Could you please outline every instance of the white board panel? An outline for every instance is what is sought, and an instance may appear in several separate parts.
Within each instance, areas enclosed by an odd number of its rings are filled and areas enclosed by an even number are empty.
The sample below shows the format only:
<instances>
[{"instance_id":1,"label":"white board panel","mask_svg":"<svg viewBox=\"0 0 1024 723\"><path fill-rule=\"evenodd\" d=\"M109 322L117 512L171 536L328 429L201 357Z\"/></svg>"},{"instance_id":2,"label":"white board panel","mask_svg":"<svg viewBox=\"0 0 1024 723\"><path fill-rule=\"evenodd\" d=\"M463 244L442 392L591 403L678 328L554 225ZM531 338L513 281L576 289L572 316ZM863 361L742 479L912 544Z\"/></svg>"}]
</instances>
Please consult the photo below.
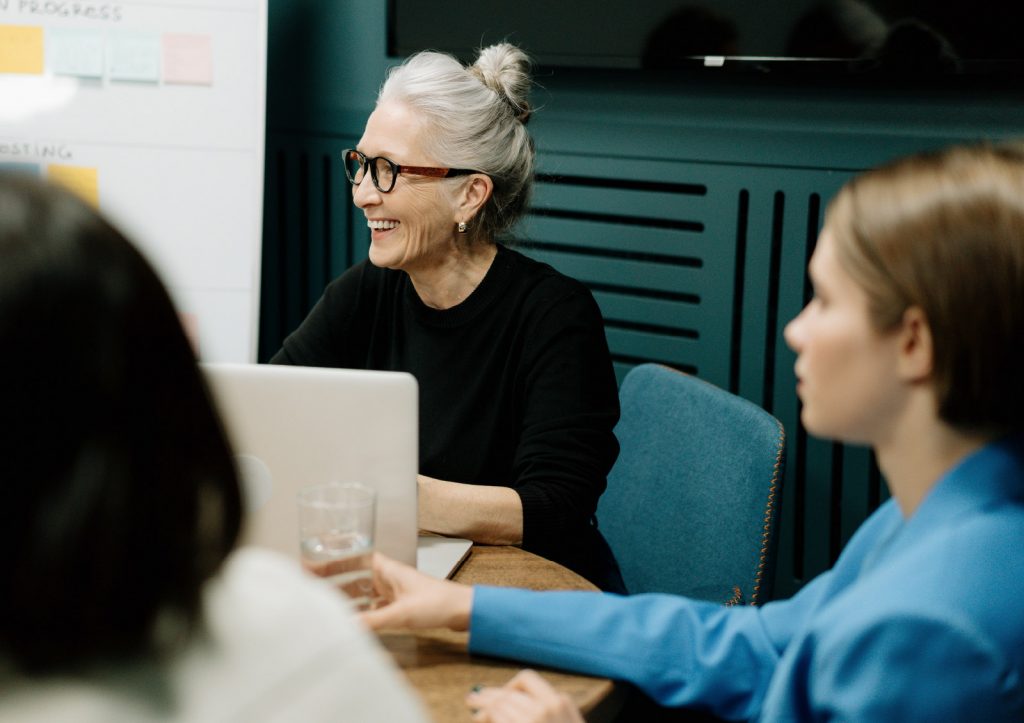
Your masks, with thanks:
<instances>
[{"instance_id":1,"label":"white board panel","mask_svg":"<svg viewBox=\"0 0 1024 723\"><path fill-rule=\"evenodd\" d=\"M267 0L127 0L120 2L77 0L0 0L0 169L14 168L66 183L91 200L139 245L168 285L177 304L196 333L200 356L207 361L256 361L263 189Z\"/></svg>"}]
</instances>

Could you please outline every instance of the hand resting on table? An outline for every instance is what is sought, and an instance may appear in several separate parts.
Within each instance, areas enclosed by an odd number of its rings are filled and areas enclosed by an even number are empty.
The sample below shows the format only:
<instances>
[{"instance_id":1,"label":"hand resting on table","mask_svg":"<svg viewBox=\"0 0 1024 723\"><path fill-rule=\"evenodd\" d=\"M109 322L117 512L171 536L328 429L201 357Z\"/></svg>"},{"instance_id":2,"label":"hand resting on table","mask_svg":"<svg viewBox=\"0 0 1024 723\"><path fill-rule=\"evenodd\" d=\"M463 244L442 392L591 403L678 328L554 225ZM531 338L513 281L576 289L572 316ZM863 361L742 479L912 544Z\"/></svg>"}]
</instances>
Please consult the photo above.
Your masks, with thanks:
<instances>
[{"instance_id":1,"label":"hand resting on table","mask_svg":"<svg viewBox=\"0 0 1024 723\"><path fill-rule=\"evenodd\" d=\"M479 723L583 723L584 719L569 696L556 690L535 671L527 669L519 672L505 686L484 688L470 693L465 702L473 711L473 720Z\"/></svg>"},{"instance_id":2,"label":"hand resting on table","mask_svg":"<svg viewBox=\"0 0 1024 723\"><path fill-rule=\"evenodd\" d=\"M360 614L364 623L371 629L396 628L420 629L442 627L458 631L468 630L472 602L473 590L469 586L434 578L377 552L373 557L374 590L378 598L377 608Z\"/></svg>"}]
</instances>

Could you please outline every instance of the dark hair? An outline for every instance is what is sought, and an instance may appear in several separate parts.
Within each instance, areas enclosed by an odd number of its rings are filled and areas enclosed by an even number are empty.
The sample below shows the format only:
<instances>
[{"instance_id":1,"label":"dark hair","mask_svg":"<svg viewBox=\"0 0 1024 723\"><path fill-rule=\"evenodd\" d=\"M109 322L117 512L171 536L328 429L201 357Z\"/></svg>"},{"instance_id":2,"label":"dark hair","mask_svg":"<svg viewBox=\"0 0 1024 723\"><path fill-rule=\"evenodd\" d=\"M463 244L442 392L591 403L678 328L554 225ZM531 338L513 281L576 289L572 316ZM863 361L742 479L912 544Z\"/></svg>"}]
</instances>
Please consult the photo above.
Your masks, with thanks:
<instances>
[{"instance_id":1,"label":"dark hair","mask_svg":"<svg viewBox=\"0 0 1024 723\"><path fill-rule=\"evenodd\" d=\"M0 655L26 674L81 668L89 663L161 652L185 637L199 620L201 584L215 573L236 542L241 522L240 489L228 443L171 300L152 268L118 230L72 194L31 179L0 174L0 395L7 423L0 439L0 548L9 560L0 583Z\"/></svg>"},{"instance_id":2,"label":"dark hair","mask_svg":"<svg viewBox=\"0 0 1024 723\"><path fill-rule=\"evenodd\" d=\"M864 174L847 183L828 207L825 223L834 238L840 264L867 293L872 323L880 332L896 327L909 307L919 307L927 318L933 342L933 380L940 418L959 428L998 434L1024 430L1024 387L1018 378L1024 365L1024 148L979 144L910 156Z\"/></svg>"},{"instance_id":3,"label":"dark hair","mask_svg":"<svg viewBox=\"0 0 1024 723\"><path fill-rule=\"evenodd\" d=\"M679 7L657 24L646 36L641 59L641 66L646 69L678 70L687 68L694 56L715 55L737 55L738 32L734 20L716 9L700 5L690 4Z\"/></svg>"}]
</instances>

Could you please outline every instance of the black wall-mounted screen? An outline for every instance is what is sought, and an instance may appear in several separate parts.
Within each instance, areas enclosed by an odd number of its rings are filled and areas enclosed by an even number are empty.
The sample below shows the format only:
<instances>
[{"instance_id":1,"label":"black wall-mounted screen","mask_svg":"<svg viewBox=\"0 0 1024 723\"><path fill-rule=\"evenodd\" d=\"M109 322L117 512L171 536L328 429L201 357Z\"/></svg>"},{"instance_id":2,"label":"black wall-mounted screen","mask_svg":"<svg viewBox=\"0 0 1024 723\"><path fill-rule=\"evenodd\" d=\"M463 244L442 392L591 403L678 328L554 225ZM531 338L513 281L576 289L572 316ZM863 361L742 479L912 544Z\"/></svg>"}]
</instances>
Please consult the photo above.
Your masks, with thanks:
<instances>
[{"instance_id":1,"label":"black wall-mounted screen","mask_svg":"<svg viewBox=\"0 0 1024 723\"><path fill-rule=\"evenodd\" d=\"M389 0L389 54L401 57L422 49L442 50L470 60L476 47L507 39L528 50L541 66L641 69L708 69L790 73L888 73L938 77L991 75L1024 76L1024 0L709 0L700 4L668 0Z\"/></svg>"}]
</instances>

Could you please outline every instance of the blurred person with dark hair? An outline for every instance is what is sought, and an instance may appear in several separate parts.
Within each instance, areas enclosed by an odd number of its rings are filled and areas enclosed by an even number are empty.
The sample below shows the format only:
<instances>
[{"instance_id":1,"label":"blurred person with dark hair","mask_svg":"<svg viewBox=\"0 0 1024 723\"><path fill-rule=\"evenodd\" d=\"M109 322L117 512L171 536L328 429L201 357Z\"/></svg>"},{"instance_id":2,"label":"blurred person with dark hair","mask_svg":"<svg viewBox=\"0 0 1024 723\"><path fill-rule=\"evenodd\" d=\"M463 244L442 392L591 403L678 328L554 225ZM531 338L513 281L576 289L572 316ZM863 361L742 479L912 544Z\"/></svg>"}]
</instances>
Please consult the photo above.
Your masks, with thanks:
<instances>
[{"instance_id":1,"label":"blurred person with dark hair","mask_svg":"<svg viewBox=\"0 0 1024 723\"><path fill-rule=\"evenodd\" d=\"M798 19L791 30L786 49L786 55L796 58L835 58L858 59L873 51L884 41L887 31L887 21L868 4L859 0L828 0L813 5Z\"/></svg>"},{"instance_id":2,"label":"blurred person with dark hair","mask_svg":"<svg viewBox=\"0 0 1024 723\"><path fill-rule=\"evenodd\" d=\"M929 25L916 19L911 18L898 21L891 25L883 41L869 53L869 57L875 61L880 69L897 73L908 73L917 74L924 72L958 73L961 69L961 62L954 47L946 38Z\"/></svg>"},{"instance_id":3,"label":"blurred person with dark hair","mask_svg":"<svg viewBox=\"0 0 1024 723\"><path fill-rule=\"evenodd\" d=\"M695 57L710 56L733 56L737 54L737 29L733 20L714 9L700 5L687 5L678 8L656 25L647 36L640 63L644 69L684 69Z\"/></svg>"},{"instance_id":4,"label":"blurred person with dark hair","mask_svg":"<svg viewBox=\"0 0 1024 723\"><path fill-rule=\"evenodd\" d=\"M7 421L0 439L0 546L9 561L0 585L0 720L150 721L422 720L423 714L387 656L361 626L341 596L305 575L297 564L264 550L234 550L243 520L239 483L229 445L169 296L151 266L108 221L70 193L26 177L0 174L0 395Z\"/></svg>"}]
</instances>

